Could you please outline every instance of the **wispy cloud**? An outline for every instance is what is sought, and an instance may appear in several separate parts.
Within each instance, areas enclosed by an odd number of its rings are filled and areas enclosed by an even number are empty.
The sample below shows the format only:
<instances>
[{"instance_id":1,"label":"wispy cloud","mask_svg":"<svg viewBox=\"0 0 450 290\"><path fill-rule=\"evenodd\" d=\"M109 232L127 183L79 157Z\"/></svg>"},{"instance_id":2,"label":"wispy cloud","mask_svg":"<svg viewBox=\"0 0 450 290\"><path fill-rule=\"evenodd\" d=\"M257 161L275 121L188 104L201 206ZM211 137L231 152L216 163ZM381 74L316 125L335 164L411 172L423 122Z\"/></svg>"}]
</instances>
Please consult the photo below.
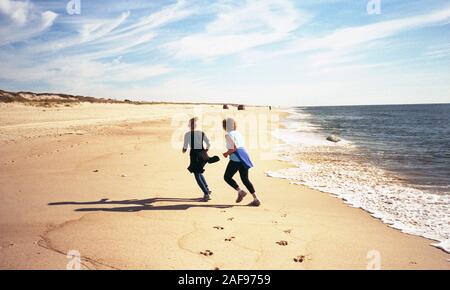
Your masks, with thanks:
<instances>
[{"instance_id":1,"label":"wispy cloud","mask_svg":"<svg viewBox=\"0 0 450 290\"><path fill-rule=\"evenodd\" d=\"M0 0L0 87L33 90L36 83L43 89L112 97L161 98L168 97L174 100L217 100L271 102L273 97L286 103L298 102L300 96L310 96L314 102L334 94L347 102L350 96L370 95L371 99L395 92L399 96L408 95L404 85L411 82L410 76L415 76L414 82L423 86L422 90L410 90L410 95L426 94L426 88L442 98L450 93L446 64L450 65L449 36L450 6L438 3L427 5L415 0L410 6L401 5L402 11L389 12L390 4L383 5L383 15L362 17L366 12L364 6L342 1L304 1L284 0L246 1L212 0L116 1L108 3L95 1L83 2L82 15L70 16L65 11L66 1L46 0L37 1L15 0ZM364 88L381 76L390 80L370 93L364 93ZM408 75L402 74L404 65L408 65Z\"/></svg>"},{"instance_id":2,"label":"wispy cloud","mask_svg":"<svg viewBox=\"0 0 450 290\"><path fill-rule=\"evenodd\" d=\"M97 41L101 41L124 22L129 17L129 12L125 12L115 19L100 19L88 20L87 22L81 21L75 24L76 28L77 34L47 42L29 46L28 49L38 53L50 51L53 52L64 49L91 43Z\"/></svg>"},{"instance_id":3,"label":"wispy cloud","mask_svg":"<svg viewBox=\"0 0 450 290\"><path fill-rule=\"evenodd\" d=\"M108 83L135 82L169 73L172 69L169 65L158 63L151 63L147 61L135 62L124 62L122 56L130 54L140 46L149 44L157 35L157 29L167 24L178 21L192 14L194 10L182 10L185 5L185 1L179 1L174 4L167 6L160 10L126 24L130 16L130 11L126 11L113 18L80 18L69 22L73 32L68 36L49 41L32 41L21 49L15 49L16 58L13 62L8 56L10 52L0 53L0 59L4 62L0 70L0 78L21 83L41 81L48 83L60 89L68 89L74 86L82 85L89 88L95 82L104 84ZM11 39L8 43L16 43L32 39L32 35L27 34L20 38ZM11 16L23 7L16 5L11 8ZM30 5L28 9L34 11L34 7ZM102 60L116 57L108 61ZM40 56L37 61L36 55ZM49 11L45 13L53 13Z\"/></svg>"},{"instance_id":4,"label":"wispy cloud","mask_svg":"<svg viewBox=\"0 0 450 290\"><path fill-rule=\"evenodd\" d=\"M0 0L0 46L25 40L29 39L38 35L50 27L54 22L57 17L57 14L51 11L42 11L30 2L28 1L22 1Z\"/></svg>"},{"instance_id":5,"label":"wispy cloud","mask_svg":"<svg viewBox=\"0 0 450 290\"><path fill-rule=\"evenodd\" d=\"M450 55L450 43L442 45L441 45L430 47L429 47L425 53L425 56L432 58L442 58L449 57Z\"/></svg>"},{"instance_id":6,"label":"wispy cloud","mask_svg":"<svg viewBox=\"0 0 450 290\"><path fill-rule=\"evenodd\" d=\"M174 53L176 57L183 58L210 58L232 54L263 45L268 44L287 39L293 31L297 29L308 20L307 14L297 10L290 1L281 0L279 1L267 0L269 1L250 1L230 3L223 4L219 6L220 12L216 15L215 20L207 24L204 31L190 35L184 37L168 44L167 48Z\"/></svg>"},{"instance_id":7,"label":"wispy cloud","mask_svg":"<svg viewBox=\"0 0 450 290\"><path fill-rule=\"evenodd\" d=\"M320 36L298 37L285 42L283 46L274 51L270 50L266 51L256 51L243 54L243 63L246 65L256 65L262 61L266 61L270 59L294 58L297 55L301 55L307 62L305 63L312 73L348 71L352 70L371 68L384 67L389 65L389 61L383 60L379 63L370 63L367 58L373 55L378 55L377 51L385 50L387 45L392 45L392 42L388 44L386 40L400 35L405 32L413 31L419 28L447 25L450 20L450 6L442 9L415 16L377 22L372 24L351 26L324 33ZM433 51L429 51L425 56L434 57L443 57L447 51L444 47Z\"/></svg>"},{"instance_id":8,"label":"wispy cloud","mask_svg":"<svg viewBox=\"0 0 450 290\"><path fill-rule=\"evenodd\" d=\"M373 41L394 36L402 32L430 25L436 25L448 23L450 19L450 6L448 8L422 15L386 21L367 25L357 26L339 29L323 37L308 39L300 39L294 42L285 50L280 53L288 53L299 52L307 50L324 48L331 49L345 49Z\"/></svg>"}]
</instances>

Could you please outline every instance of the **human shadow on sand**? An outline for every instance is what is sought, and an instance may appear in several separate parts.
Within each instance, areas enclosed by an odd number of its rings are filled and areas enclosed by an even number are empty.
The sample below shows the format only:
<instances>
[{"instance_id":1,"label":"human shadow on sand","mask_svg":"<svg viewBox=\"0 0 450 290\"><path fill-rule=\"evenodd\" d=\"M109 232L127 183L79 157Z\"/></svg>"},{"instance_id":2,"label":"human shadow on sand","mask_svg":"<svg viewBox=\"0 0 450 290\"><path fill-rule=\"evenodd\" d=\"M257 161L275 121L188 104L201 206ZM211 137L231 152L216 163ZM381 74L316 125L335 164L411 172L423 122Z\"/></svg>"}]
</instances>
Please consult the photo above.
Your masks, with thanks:
<instances>
[{"instance_id":1,"label":"human shadow on sand","mask_svg":"<svg viewBox=\"0 0 450 290\"><path fill-rule=\"evenodd\" d=\"M102 211L113 212L134 212L152 210L186 210L190 208L217 208L221 209L234 207L234 205L201 204L201 199L197 198L160 198L153 198L138 200L139 199L121 200L117 200L101 199L97 201L80 202L70 201L48 203L49 206L68 205L130 205L132 206L112 207L103 207L81 208L75 209L75 211L86 212ZM157 202L171 202L182 203L180 204L167 205L159 206L155 206L152 204Z\"/></svg>"}]
</instances>

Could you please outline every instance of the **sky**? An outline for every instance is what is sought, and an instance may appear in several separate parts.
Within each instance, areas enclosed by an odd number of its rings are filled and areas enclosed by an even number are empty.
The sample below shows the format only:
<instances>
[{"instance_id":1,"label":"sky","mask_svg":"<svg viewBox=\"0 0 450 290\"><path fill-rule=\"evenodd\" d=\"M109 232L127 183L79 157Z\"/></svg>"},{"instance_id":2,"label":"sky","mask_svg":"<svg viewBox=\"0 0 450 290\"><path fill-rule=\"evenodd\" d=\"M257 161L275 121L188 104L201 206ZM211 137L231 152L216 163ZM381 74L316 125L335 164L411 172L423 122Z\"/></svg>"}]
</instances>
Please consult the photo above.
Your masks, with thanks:
<instances>
[{"instance_id":1,"label":"sky","mask_svg":"<svg viewBox=\"0 0 450 290\"><path fill-rule=\"evenodd\" d=\"M25 1L0 0L0 89L14 91L53 92L112 98L148 101L211 102L293 106L432 103L450 103L450 2L431 0L238 0L180 0L176 1L100 0L55 0Z\"/></svg>"}]
</instances>

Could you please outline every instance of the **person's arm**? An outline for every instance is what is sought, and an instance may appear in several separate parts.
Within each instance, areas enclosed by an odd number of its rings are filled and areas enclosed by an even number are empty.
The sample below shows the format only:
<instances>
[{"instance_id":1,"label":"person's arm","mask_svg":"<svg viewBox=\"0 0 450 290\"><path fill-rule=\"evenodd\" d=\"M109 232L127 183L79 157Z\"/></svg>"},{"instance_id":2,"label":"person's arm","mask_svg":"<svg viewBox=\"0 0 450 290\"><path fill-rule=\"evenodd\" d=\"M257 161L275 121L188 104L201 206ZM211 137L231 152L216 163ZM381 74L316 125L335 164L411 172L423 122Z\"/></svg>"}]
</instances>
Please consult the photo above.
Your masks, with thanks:
<instances>
[{"instance_id":1,"label":"person's arm","mask_svg":"<svg viewBox=\"0 0 450 290\"><path fill-rule=\"evenodd\" d=\"M208 138L204 132L203 134L203 141L205 142L206 146L206 150L209 150L210 146L210 142Z\"/></svg>"},{"instance_id":2,"label":"person's arm","mask_svg":"<svg viewBox=\"0 0 450 290\"><path fill-rule=\"evenodd\" d=\"M226 158L230 155L234 153L237 149L236 150L236 146L234 142L229 135L226 135L225 137L227 141L227 144L232 144L232 148L227 151L228 152L223 153L223 156ZM231 147L230 145L229 147Z\"/></svg>"},{"instance_id":3,"label":"person's arm","mask_svg":"<svg viewBox=\"0 0 450 290\"><path fill-rule=\"evenodd\" d=\"M184 154L187 150L189 142L189 135L187 132L184 137L184 142L182 151Z\"/></svg>"}]
</instances>

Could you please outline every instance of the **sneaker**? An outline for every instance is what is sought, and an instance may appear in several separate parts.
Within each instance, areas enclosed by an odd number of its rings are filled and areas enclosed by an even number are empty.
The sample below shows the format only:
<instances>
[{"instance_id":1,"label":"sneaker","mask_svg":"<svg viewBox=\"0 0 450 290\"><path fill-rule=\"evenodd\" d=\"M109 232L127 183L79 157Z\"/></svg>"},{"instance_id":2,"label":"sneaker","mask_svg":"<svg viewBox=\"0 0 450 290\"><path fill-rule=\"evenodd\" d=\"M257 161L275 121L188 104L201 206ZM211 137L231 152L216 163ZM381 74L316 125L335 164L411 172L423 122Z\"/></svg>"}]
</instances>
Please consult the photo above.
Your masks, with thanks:
<instances>
[{"instance_id":1,"label":"sneaker","mask_svg":"<svg viewBox=\"0 0 450 290\"><path fill-rule=\"evenodd\" d=\"M236 203L240 203L247 194L248 193L242 190L241 189L238 193L238 197L237 198Z\"/></svg>"},{"instance_id":2,"label":"sneaker","mask_svg":"<svg viewBox=\"0 0 450 290\"><path fill-rule=\"evenodd\" d=\"M262 204L261 203L258 199L254 199L249 205L248 203L248 206L257 207L258 207Z\"/></svg>"},{"instance_id":3,"label":"sneaker","mask_svg":"<svg viewBox=\"0 0 450 290\"><path fill-rule=\"evenodd\" d=\"M210 199L211 201L211 196L209 194L205 194L202 200L205 202L209 201Z\"/></svg>"}]
</instances>

